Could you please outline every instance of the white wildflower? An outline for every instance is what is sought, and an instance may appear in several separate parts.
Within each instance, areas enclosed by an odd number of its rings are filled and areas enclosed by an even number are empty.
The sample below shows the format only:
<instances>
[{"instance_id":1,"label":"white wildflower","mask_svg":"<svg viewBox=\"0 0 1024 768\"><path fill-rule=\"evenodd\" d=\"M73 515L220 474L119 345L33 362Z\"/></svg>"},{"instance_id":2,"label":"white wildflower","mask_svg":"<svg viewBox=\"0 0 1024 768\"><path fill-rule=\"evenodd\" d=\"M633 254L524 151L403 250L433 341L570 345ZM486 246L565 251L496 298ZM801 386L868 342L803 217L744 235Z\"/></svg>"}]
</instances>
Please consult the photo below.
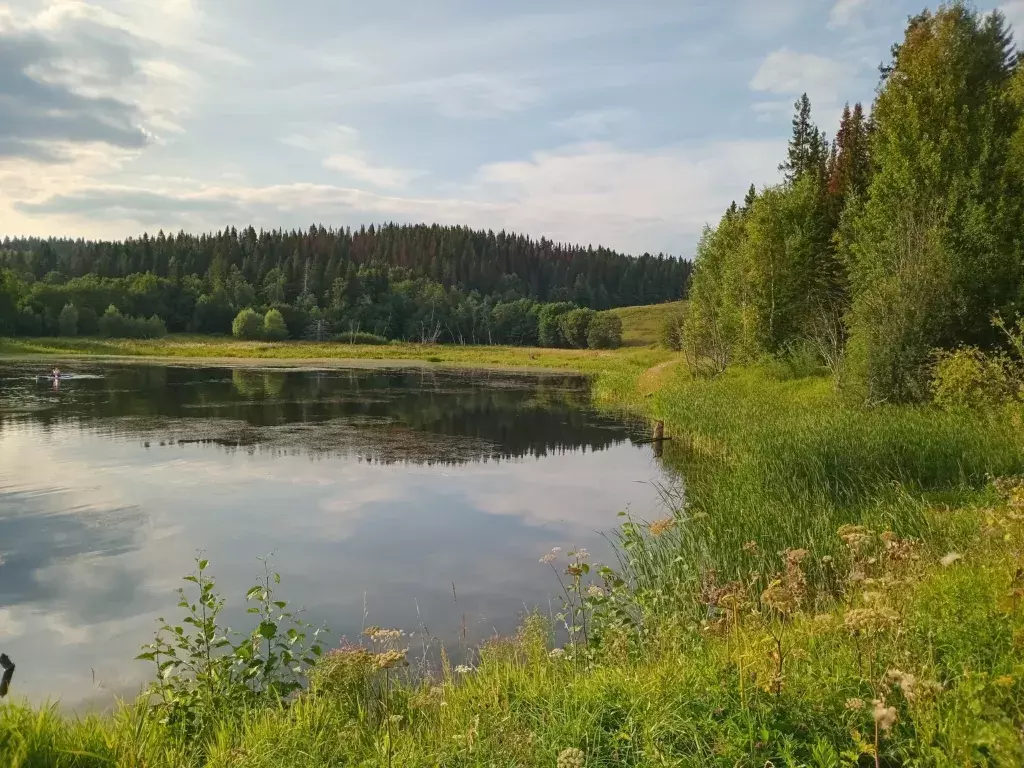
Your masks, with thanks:
<instances>
[{"instance_id":1,"label":"white wildflower","mask_svg":"<svg viewBox=\"0 0 1024 768\"><path fill-rule=\"evenodd\" d=\"M564 648L553 648L549 653L549 657L554 660L561 659L565 654Z\"/></svg>"},{"instance_id":2,"label":"white wildflower","mask_svg":"<svg viewBox=\"0 0 1024 768\"><path fill-rule=\"evenodd\" d=\"M461 674L469 674L475 671L473 667L466 665L459 665L455 667L455 672Z\"/></svg>"}]
</instances>

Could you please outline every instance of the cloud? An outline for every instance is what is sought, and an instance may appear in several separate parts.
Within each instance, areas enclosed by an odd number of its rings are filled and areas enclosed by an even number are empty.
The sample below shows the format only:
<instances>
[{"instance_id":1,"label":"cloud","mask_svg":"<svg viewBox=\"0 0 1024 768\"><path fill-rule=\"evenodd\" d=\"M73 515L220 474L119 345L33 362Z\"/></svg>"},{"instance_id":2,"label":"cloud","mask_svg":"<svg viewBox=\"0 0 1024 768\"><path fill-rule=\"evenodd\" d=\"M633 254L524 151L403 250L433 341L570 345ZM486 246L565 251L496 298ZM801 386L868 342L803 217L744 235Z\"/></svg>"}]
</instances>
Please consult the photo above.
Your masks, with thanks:
<instances>
[{"instance_id":1,"label":"cloud","mask_svg":"<svg viewBox=\"0 0 1024 768\"><path fill-rule=\"evenodd\" d=\"M864 9L872 0L836 0L835 4L831 9L827 26L830 29L836 29L845 26L851 22L857 13Z\"/></svg>"},{"instance_id":2,"label":"cloud","mask_svg":"<svg viewBox=\"0 0 1024 768\"><path fill-rule=\"evenodd\" d=\"M422 172L409 169L372 165L357 155L333 155L325 159L323 165L327 168L338 171L358 181L363 181L377 187L388 189L406 188L410 181L421 175Z\"/></svg>"},{"instance_id":3,"label":"cloud","mask_svg":"<svg viewBox=\"0 0 1024 768\"><path fill-rule=\"evenodd\" d=\"M357 148L359 132L350 126L336 124L325 126L312 126L281 139L284 144L306 151L326 155L322 161L322 167L339 172L352 180L363 182L382 189L403 189L414 179L424 175L423 171L373 164Z\"/></svg>"},{"instance_id":4,"label":"cloud","mask_svg":"<svg viewBox=\"0 0 1024 768\"><path fill-rule=\"evenodd\" d=\"M620 108L601 109L578 111L567 117L555 122L556 128L579 139L590 139L603 137L609 133L613 128L622 124L634 116L634 112L630 109Z\"/></svg>"},{"instance_id":5,"label":"cloud","mask_svg":"<svg viewBox=\"0 0 1024 768\"><path fill-rule=\"evenodd\" d=\"M124 149L138 149L149 141L148 133L140 126L140 113L134 105L118 98L97 93L103 84L117 84L134 73L136 68L130 51L116 32L99 26L94 20L74 19L75 43L68 44L57 35L43 34L48 27L17 27L8 18L0 29L0 152L4 156L13 156L53 162L61 158L46 146L54 142L88 143L100 142ZM65 28L64 22L52 21L60 30Z\"/></svg>"},{"instance_id":6,"label":"cloud","mask_svg":"<svg viewBox=\"0 0 1024 768\"><path fill-rule=\"evenodd\" d=\"M753 182L762 183L775 177L778 158L784 150L783 142L753 140L670 146L645 152L624 150L608 143L592 142L531 154L527 159L483 164L467 182L448 185L445 195L421 197L378 193L354 188L304 183L264 186L208 186L185 192L171 185L158 191L126 186L89 186L15 204L16 211L34 217L67 216L69 221L119 221L129 233L143 227L210 229L234 220L240 225L307 227L311 221L338 223L358 218L380 221L432 222L521 231L562 241L602 244L629 252L650 251L689 255L706 223L715 222L737 193Z\"/></svg>"},{"instance_id":7,"label":"cloud","mask_svg":"<svg viewBox=\"0 0 1024 768\"><path fill-rule=\"evenodd\" d=\"M838 61L813 54L798 53L787 48L782 48L771 53L765 58L749 84L752 91L797 96L806 91L815 105L834 105L839 100L839 86L843 77L843 67Z\"/></svg>"},{"instance_id":8,"label":"cloud","mask_svg":"<svg viewBox=\"0 0 1024 768\"><path fill-rule=\"evenodd\" d=\"M1020 33L1024 33L1024 0L1012 0L1000 6L999 9L1016 32Z\"/></svg>"}]
</instances>

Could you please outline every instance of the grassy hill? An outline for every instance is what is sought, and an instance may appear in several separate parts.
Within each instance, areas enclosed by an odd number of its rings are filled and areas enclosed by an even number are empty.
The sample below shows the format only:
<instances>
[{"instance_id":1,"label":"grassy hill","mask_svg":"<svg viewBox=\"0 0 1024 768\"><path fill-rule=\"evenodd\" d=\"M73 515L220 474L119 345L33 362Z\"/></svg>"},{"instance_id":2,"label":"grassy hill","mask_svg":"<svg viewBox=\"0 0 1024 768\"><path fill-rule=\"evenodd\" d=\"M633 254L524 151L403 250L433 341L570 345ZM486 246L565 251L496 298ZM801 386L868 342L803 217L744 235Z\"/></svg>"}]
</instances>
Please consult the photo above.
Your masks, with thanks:
<instances>
[{"instance_id":1,"label":"grassy hill","mask_svg":"<svg viewBox=\"0 0 1024 768\"><path fill-rule=\"evenodd\" d=\"M666 318L673 314L685 312L686 301L678 301L652 305L625 307L610 310L621 318L623 325L623 346L643 346L659 342L662 326Z\"/></svg>"}]
</instances>

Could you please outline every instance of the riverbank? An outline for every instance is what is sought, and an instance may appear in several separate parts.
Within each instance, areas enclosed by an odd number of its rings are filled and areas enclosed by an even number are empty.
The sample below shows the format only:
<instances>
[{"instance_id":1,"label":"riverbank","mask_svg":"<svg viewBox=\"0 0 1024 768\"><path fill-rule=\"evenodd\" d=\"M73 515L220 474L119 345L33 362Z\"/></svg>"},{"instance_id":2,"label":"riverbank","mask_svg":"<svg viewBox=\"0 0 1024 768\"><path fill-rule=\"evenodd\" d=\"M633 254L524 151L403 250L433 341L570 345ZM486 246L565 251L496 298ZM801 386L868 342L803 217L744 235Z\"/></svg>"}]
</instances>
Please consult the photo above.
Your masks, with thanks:
<instances>
[{"instance_id":1,"label":"riverbank","mask_svg":"<svg viewBox=\"0 0 1024 768\"><path fill-rule=\"evenodd\" d=\"M625 521L619 537L622 579L558 552L552 563L569 586L566 620L581 643L550 651L566 640L539 619L528 620L517 638L497 640L482 649L477 663L429 679L408 675L399 659L370 643L337 649L319 667L318 688L289 706L215 698L196 720L165 722L159 714L130 705L113 718L76 721L15 706L0 708L0 752L11 765L150 765L225 766L428 765L831 765L878 764L1019 765L1024 757L1019 735L1024 719L1024 613L1021 609L1024 488L988 479L1024 473L1020 410L947 413L928 407L850 408L841 402L828 379L771 365L730 371L713 381L690 379L677 357L654 349L571 355L579 369L596 373L595 397L602 403L664 420L672 440L664 445L664 459L687 477L687 505L655 521Z\"/></svg>"}]
</instances>

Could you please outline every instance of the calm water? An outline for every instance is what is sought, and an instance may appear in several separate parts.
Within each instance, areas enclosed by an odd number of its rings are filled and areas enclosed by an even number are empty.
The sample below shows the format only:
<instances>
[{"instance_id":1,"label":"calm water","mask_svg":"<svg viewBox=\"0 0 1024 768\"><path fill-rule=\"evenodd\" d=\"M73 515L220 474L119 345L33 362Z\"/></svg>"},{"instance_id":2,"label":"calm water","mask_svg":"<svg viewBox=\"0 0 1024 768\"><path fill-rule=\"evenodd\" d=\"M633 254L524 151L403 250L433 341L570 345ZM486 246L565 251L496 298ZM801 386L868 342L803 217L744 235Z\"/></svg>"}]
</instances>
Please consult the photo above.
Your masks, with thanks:
<instances>
[{"instance_id":1,"label":"calm water","mask_svg":"<svg viewBox=\"0 0 1024 768\"><path fill-rule=\"evenodd\" d=\"M622 508L646 517L658 514L657 484L665 480L649 446L632 445L630 427L591 410L586 380L577 377L370 369L303 371L76 364L75 372L94 376L65 382L58 391L34 378L41 366L0 364L0 648L16 662L15 693L79 708L106 705L113 694L134 695L151 672L146 663L130 661L152 635L156 615L177 616L173 592L202 548L229 602L228 622L244 625L241 597L261 568L257 558L274 550L273 562L283 576L283 596L307 608L306 620L329 623L334 637L358 635L365 623L415 630L421 622L438 641L457 646L464 625L470 643L514 629L526 606L548 608L558 585L537 558L553 546L586 546L598 561L611 555L599 531L612 529Z\"/></svg>"}]
</instances>

